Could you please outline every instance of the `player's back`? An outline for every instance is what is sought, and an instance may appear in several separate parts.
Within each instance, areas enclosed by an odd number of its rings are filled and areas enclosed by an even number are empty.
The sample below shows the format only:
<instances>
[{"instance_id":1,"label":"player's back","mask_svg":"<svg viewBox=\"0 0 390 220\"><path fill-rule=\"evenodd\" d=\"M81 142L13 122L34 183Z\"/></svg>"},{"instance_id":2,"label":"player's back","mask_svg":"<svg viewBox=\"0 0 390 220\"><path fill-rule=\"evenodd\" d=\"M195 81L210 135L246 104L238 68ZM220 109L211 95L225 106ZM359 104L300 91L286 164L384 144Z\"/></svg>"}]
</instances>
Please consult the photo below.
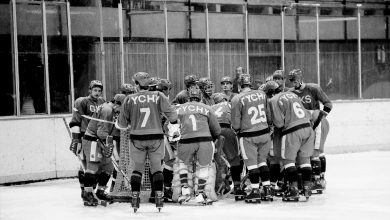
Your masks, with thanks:
<instances>
[{"instance_id":1,"label":"player's back","mask_svg":"<svg viewBox=\"0 0 390 220\"><path fill-rule=\"evenodd\" d=\"M209 125L209 120L210 114L213 114L211 108L203 103L197 102L189 102L179 106L176 110L181 124L181 142L191 141L192 140L197 141L195 140L202 141L212 141L212 136Z\"/></svg>"},{"instance_id":2,"label":"player's back","mask_svg":"<svg viewBox=\"0 0 390 220\"><path fill-rule=\"evenodd\" d=\"M162 93L157 91L148 91L144 90L139 92L135 94L129 95L125 100L124 107L124 111L128 111L127 114L129 115L131 128L130 135L136 135L145 136L150 135L163 134L161 122L161 111L159 103Z\"/></svg>"},{"instance_id":3,"label":"player's back","mask_svg":"<svg viewBox=\"0 0 390 220\"><path fill-rule=\"evenodd\" d=\"M265 93L259 90L251 90L251 91L239 94L235 96L232 101L232 119L231 117L233 128L236 130L240 130L240 133L257 132L265 129L269 129L267 121L267 101ZM242 119L238 119L237 115L238 116Z\"/></svg>"},{"instance_id":4,"label":"player's back","mask_svg":"<svg viewBox=\"0 0 390 220\"><path fill-rule=\"evenodd\" d=\"M231 122L231 104L225 101L211 106L212 109L214 113L217 117L217 119L220 125L226 125L230 126Z\"/></svg>"},{"instance_id":5,"label":"player's back","mask_svg":"<svg viewBox=\"0 0 390 220\"><path fill-rule=\"evenodd\" d=\"M273 123L278 127L283 127L283 131L294 128L300 126L310 124L310 113L304 108L302 103L299 97L295 94L291 92L283 92L278 94L271 98L269 102L270 104L271 113L273 116Z\"/></svg>"}]
</instances>

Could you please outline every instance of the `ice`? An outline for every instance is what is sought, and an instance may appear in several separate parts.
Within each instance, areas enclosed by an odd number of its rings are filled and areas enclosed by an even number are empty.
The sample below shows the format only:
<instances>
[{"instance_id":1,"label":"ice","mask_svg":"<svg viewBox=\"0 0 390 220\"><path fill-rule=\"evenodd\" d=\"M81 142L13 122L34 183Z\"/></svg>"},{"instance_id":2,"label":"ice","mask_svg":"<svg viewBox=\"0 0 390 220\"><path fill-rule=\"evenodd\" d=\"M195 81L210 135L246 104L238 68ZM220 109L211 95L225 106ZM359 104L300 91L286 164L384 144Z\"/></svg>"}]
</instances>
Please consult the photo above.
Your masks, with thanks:
<instances>
[{"instance_id":1,"label":"ice","mask_svg":"<svg viewBox=\"0 0 390 220\"><path fill-rule=\"evenodd\" d=\"M280 198L275 198L274 202L263 202L259 204L247 204L242 201L237 202L232 199L228 199L216 202L210 206L184 206L166 203L160 214L153 204L143 203L137 213L133 213L129 203L118 203L102 207L84 207L81 201L79 188L77 179L54 180L23 185L5 186L0 187L0 220L15 219L19 220L28 219L52 219L82 220L113 219L117 220L128 219L178 219L182 220L195 219L205 220L210 219L239 219L243 220L252 219L339 219L390 219L390 177L389 173L390 163L390 151L374 151L370 152L331 155L327 155L327 171L326 178L328 183L326 191L321 195L313 195L308 202L290 203L282 202Z\"/></svg>"}]
</instances>

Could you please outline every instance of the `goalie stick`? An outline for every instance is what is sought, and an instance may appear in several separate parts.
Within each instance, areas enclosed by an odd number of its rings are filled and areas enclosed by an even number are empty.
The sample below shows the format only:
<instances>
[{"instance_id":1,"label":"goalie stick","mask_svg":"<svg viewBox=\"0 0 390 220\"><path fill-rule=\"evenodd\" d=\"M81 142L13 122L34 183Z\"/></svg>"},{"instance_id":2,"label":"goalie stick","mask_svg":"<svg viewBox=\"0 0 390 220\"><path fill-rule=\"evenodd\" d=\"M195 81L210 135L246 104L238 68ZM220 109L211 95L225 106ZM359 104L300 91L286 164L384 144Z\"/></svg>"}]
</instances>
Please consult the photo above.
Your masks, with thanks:
<instances>
[{"instance_id":1,"label":"goalie stick","mask_svg":"<svg viewBox=\"0 0 390 220\"><path fill-rule=\"evenodd\" d=\"M103 206L106 207L107 205L107 201L102 200L98 198L94 190L92 190L92 193L94 197L98 202L98 204ZM81 159L79 154L77 154L77 157L79 161L81 167L84 173L86 172L86 169L83 163L82 159ZM63 118L63 121L68 132L68 134L71 140L72 136L72 135L69 127L67 123L65 118Z\"/></svg>"}]
</instances>

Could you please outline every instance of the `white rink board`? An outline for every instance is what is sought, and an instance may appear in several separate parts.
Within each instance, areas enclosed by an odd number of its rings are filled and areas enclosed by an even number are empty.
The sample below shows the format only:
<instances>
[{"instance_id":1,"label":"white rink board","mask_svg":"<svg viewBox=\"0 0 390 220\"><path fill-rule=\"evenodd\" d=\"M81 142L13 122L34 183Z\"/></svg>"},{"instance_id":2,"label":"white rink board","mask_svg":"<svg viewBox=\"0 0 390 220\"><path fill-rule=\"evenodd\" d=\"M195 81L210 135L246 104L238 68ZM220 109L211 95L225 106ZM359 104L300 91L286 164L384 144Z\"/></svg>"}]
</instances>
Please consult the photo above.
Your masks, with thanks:
<instances>
[{"instance_id":1,"label":"white rink board","mask_svg":"<svg viewBox=\"0 0 390 220\"><path fill-rule=\"evenodd\" d=\"M75 156L68 150L70 142L69 136L63 121L63 117L70 121L70 115L58 115L56 116L40 116L0 118L0 168L0 184L4 183L75 176L77 172L78 162ZM334 107L328 117L330 125L330 130L326 144L326 153L334 153L355 152L369 150L390 150L390 100L364 100L360 101L336 101L333 103Z\"/></svg>"},{"instance_id":2,"label":"white rink board","mask_svg":"<svg viewBox=\"0 0 390 220\"><path fill-rule=\"evenodd\" d=\"M336 154L327 156L327 172L326 177L328 182L327 189L322 195L313 195L308 202L290 203L282 202L280 198L276 198L273 202L263 202L259 204L247 204L242 201L236 202L232 199L221 200L210 206L201 207L197 206L181 206L177 204L165 204L160 214L153 204L142 203L137 213L133 213L129 203L114 204L107 207L84 207L82 203L77 179L72 179L49 181L24 185L4 186L0 187L0 220L17 220L24 219L35 220L69 219L96 220L103 219L107 220L132 219L165 219L169 220L216 219L240 219L244 220L255 219L271 219L275 220L284 219L312 220L317 219L321 220L326 219L364 220L371 219L380 220L389 219L390 213L390 196L388 168L390 167L390 151L375 151L373 152L365 152L345 154Z\"/></svg>"}]
</instances>

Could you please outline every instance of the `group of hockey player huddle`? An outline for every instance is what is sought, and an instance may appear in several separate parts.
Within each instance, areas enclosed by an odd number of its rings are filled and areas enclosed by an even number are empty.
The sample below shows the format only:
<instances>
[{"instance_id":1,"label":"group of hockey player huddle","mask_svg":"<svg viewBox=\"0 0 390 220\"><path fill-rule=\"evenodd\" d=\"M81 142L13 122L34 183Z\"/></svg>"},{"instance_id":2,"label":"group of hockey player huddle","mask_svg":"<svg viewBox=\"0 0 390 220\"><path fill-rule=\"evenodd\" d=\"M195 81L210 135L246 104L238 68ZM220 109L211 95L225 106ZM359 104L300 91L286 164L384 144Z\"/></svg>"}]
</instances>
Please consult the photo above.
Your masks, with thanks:
<instances>
[{"instance_id":1,"label":"group of hockey player huddle","mask_svg":"<svg viewBox=\"0 0 390 220\"><path fill-rule=\"evenodd\" d=\"M92 80L89 86L90 94L86 97L80 97L74 102L73 115L69 126L72 133L71 151L79 158L81 165L78 175L81 188L81 196L86 207L114 201L106 191L106 186L117 165L120 144L120 130L127 130L130 134L130 156L134 164L133 171L127 179L131 187L131 205L135 212L140 206L141 183L147 156L150 162L150 177L152 185L151 200L160 211L166 201L186 203L193 199L196 204L209 204L230 194L234 195L236 201L241 200L248 202L272 201L274 196L282 196L283 201L299 201L300 194L309 199L312 192L322 192L325 188L325 180L326 160L324 154L324 143L329 130L329 125L325 116L332 110L332 104L319 85L303 82L302 70L298 69L291 70L286 76L283 70L277 70L257 89L253 88L250 74L243 73L242 68L237 68L235 79L227 75L220 80L222 92L214 94L214 83L208 78L199 78L195 75L186 75L184 81L186 89L178 93L170 104L168 97L173 86L169 80L152 77L147 72L139 72L133 75L134 85L122 84L121 93L115 95L112 101L106 103L101 97L103 86L99 80ZM294 86L288 90L285 86L286 77ZM323 109L319 109L322 102Z\"/></svg>"}]
</instances>

